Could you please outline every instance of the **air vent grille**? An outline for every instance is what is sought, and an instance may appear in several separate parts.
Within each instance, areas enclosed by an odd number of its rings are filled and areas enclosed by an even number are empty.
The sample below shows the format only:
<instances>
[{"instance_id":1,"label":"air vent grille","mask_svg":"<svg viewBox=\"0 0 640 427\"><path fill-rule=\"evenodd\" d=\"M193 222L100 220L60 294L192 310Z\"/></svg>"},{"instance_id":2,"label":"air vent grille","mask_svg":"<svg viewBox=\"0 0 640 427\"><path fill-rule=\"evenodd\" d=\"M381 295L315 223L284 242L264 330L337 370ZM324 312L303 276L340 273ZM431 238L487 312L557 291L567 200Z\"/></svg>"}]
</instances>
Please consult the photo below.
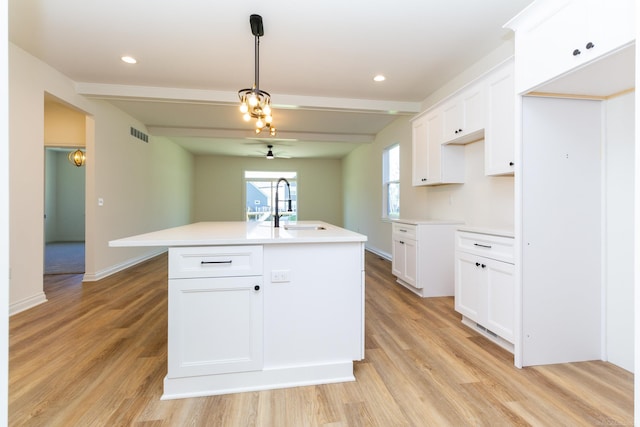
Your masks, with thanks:
<instances>
[{"instance_id":1,"label":"air vent grille","mask_svg":"<svg viewBox=\"0 0 640 427\"><path fill-rule=\"evenodd\" d=\"M130 130L130 134L136 138L140 139L141 140L146 143L148 143L149 139L148 135L141 131L131 126Z\"/></svg>"}]
</instances>

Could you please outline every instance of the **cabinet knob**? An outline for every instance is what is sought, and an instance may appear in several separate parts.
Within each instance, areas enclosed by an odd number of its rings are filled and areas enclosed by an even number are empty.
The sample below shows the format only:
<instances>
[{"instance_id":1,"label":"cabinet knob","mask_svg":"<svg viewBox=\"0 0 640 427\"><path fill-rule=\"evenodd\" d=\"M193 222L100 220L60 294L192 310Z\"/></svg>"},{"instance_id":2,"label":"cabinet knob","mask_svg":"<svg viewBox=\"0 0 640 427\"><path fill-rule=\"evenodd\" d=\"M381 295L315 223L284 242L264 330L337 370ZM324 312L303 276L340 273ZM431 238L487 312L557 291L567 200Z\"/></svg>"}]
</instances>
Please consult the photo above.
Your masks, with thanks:
<instances>
[{"instance_id":1,"label":"cabinet knob","mask_svg":"<svg viewBox=\"0 0 640 427\"><path fill-rule=\"evenodd\" d=\"M479 267L481 265L479 264L481 263L477 262L475 263L476 267Z\"/></svg>"},{"instance_id":2,"label":"cabinet knob","mask_svg":"<svg viewBox=\"0 0 640 427\"><path fill-rule=\"evenodd\" d=\"M581 54L581 51L579 49L575 49L573 52L573 56L577 56Z\"/></svg>"},{"instance_id":3,"label":"cabinet knob","mask_svg":"<svg viewBox=\"0 0 640 427\"><path fill-rule=\"evenodd\" d=\"M404 245L406 243L403 241L399 241L399 243Z\"/></svg>"},{"instance_id":4,"label":"cabinet knob","mask_svg":"<svg viewBox=\"0 0 640 427\"><path fill-rule=\"evenodd\" d=\"M486 265L485 264L481 264L481 268L486 268Z\"/></svg>"},{"instance_id":5,"label":"cabinet knob","mask_svg":"<svg viewBox=\"0 0 640 427\"><path fill-rule=\"evenodd\" d=\"M587 48L585 49L591 49L596 46L591 42L588 42L585 47Z\"/></svg>"},{"instance_id":6,"label":"cabinet knob","mask_svg":"<svg viewBox=\"0 0 640 427\"><path fill-rule=\"evenodd\" d=\"M254 288L255 291L259 291L260 290L260 286L259 285L255 285Z\"/></svg>"},{"instance_id":7,"label":"cabinet knob","mask_svg":"<svg viewBox=\"0 0 640 427\"><path fill-rule=\"evenodd\" d=\"M514 166L514 162L509 162L509 166Z\"/></svg>"},{"instance_id":8,"label":"cabinet knob","mask_svg":"<svg viewBox=\"0 0 640 427\"><path fill-rule=\"evenodd\" d=\"M421 181L423 182L427 181L427 178L422 178Z\"/></svg>"}]
</instances>

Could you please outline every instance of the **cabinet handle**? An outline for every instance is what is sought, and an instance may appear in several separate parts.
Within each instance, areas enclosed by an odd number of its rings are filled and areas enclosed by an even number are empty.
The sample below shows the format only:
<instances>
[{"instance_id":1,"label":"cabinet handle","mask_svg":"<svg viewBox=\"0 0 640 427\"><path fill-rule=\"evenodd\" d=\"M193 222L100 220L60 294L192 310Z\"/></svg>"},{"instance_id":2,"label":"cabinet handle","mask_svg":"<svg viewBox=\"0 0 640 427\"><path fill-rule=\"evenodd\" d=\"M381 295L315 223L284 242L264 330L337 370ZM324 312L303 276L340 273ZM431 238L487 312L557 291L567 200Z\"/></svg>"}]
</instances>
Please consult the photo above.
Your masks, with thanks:
<instances>
[{"instance_id":1,"label":"cabinet handle","mask_svg":"<svg viewBox=\"0 0 640 427\"><path fill-rule=\"evenodd\" d=\"M490 245L486 245L475 243L474 242L474 246L486 248L490 249L493 247Z\"/></svg>"},{"instance_id":2,"label":"cabinet handle","mask_svg":"<svg viewBox=\"0 0 640 427\"><path fill-rule=\"evenodd\" d=\"M407 232L407 230L405 229L400 229L397 231L403 232Z\"/></svg>"},{"instance_id":3,"label":"cabinet handle","mask_svg":"<svg viewBox=\"0 0 640 427\"><path fill-rule=\"evenodd\" d=\"M596 46L591 42L588 42L585 47L587 48L585 49L591 49Z\"/></svg>"},{"instance_id":4,"label":"cabinet handle","mask_svg":"<svg viewBox=\"0 0 640 427\"><path fill-rule=\"evenodd\" d=\"M399 241L399 243L404 245L406 243L403 241Z\"/></svg>"},{"instance_id":5,"label":"cabinet handle","mask_svg":"<svg viewBox=\"0 0 640 427\"><path fill-rule=\"evenodd\" d=\"M254 288L255 291L259 291L260 290L260 286L259 285L255 285Z\"/></svg>"},{"instance_id":6,"label":"cabinet handle","mask_svg":"<svg viewBox=\"0 0 640 427\"><path fill-rule=\"evenodd\" d=\"M224 261L201 261L202 266L203 265L210 264L232 264L232 260L226 260Z\"/></svg>"},{"instance_id":7,"label":"cabinet handle","mask_svg":"<svg viewBox=\"0 0 640 427\"><path fill-rule=\"evenodd\" d=\"M579 49L575 49L573 52L573 56L577 56L581 54L581 51Z\"/></svg>"},{"instance_id":8,"label":"cabinet handle","mask_svg":"<svg viewBox=\"0 0 640 427\"><path fill-rule=\"evenodd\" d=\"M423 182L427 181L427 178L422 178L421 181Z\"/></svg>"},{"instance_id":9,"label":"cabinet handle","mask_svg":"<svg viewBox=\"0 0 640 427\"><path fill-rule=\"evenodd\" d=\"M514 162L509 162L509 166L514 166Z\"/></svg>"}]
</instances>

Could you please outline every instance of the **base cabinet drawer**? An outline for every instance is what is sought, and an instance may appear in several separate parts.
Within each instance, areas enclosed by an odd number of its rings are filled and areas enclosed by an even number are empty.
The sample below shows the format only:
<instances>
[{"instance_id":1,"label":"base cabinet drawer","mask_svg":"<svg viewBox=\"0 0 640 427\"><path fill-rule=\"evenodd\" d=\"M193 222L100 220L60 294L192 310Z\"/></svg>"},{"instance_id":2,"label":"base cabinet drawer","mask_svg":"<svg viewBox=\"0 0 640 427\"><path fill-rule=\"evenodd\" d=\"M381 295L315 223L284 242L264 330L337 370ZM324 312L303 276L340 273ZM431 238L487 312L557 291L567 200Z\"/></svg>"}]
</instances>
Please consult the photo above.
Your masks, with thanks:
<instances>
[{"instance_id":1,"label":"base cabinet drawer","mask_svg":"<svg viewBox=\"0 0 640 427\"><path fill-rule=\"evenodd\" d=\"M173 378L259 370L263 368L263 303L262 276L246 277L177 279L169 279L168 342L168 378Z\"/></svg>"},{"instance_id":2,"label":"base cabinet drawer","mask_svg":"<svg viewBox=\"0 0 640 427\"><path fill-rule=\"evenodd\" d=\"M169 249L169 264L168 269L169 279L180 278L215 277L248 276L261 275L263 268L263 246L248 245L246 246L219 246L197 247L178 247Z\"/></svg>"}]
</instances>

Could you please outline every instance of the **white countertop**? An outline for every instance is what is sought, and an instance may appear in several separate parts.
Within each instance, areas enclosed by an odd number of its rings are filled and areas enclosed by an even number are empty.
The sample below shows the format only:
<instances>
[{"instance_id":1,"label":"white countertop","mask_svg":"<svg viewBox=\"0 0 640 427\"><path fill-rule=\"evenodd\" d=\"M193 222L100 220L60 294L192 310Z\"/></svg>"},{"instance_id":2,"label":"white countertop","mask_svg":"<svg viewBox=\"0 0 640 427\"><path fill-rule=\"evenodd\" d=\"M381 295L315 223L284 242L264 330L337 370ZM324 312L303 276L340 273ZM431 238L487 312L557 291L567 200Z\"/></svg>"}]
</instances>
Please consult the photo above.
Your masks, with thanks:
<instances>
[{"instance_id":1,"label":"white countertop","mask_svg":"<svg viewBox=\"0 0 640 427\"><path fill-rule=\"evenodd\" d=\"M514 238L514 231L504 230L492 229L480 227L468 226L460 226L457 230L475 233L486 234L510 238Z\"/></svg>"},{"instance_id":2,"label":"white countertop","mask_svg":"<svg viewBox=\"0 0 640 427\"><path fill-rule=\"evenodd\" d=\"M454 220L422 220L414 219L400 218L398 219L393 219L389 221L394 222L413 225L431 224L438 225L447 225L464 224L464 221Z\"/></svg>"},{"instance_id":3,"label":"white countertop","mask_svg":"<svg viewBox=\"0 0 640 427\"><path fill-rule=\"evenodd\" d=\"M238 245L247 244L280 244L303 243L354 242L363 242L367 240L367 236L357 233L320 221L300 221L293 223L282 221L278 229L274 228L272 223L245 222L240 221L236 222L200 222L110 241L108 246L117 247L142 247L159 246L163 247L194 246ZM318 225L326 228L322 230L312 230L308 229L294 230L285 228L286 224L297 225Z\"/></svg>"}]
</instances>

